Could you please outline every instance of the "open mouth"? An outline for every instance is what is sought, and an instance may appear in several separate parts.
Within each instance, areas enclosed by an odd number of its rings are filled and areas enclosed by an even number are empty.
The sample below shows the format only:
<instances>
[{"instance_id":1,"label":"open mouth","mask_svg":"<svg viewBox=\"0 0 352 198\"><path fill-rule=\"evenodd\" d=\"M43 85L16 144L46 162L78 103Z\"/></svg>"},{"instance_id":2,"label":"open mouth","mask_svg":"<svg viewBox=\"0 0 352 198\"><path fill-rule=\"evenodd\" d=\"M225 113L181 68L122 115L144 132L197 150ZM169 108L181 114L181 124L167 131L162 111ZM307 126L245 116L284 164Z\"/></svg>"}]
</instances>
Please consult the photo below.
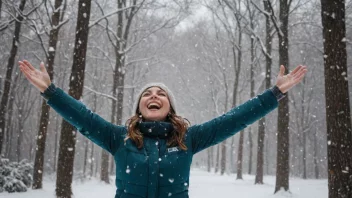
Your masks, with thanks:
<instances>
[{"instance_id":1,"label":"open mouth","mask_svg":"<svg viewBox=\"0 0 352 198\"><path fill-rule=\"evenodd\" d=\"M148 104L147 108L150 110L159 110L161 108L159 104L155 103L152 103Z\"/></svg>"}]
</instances>

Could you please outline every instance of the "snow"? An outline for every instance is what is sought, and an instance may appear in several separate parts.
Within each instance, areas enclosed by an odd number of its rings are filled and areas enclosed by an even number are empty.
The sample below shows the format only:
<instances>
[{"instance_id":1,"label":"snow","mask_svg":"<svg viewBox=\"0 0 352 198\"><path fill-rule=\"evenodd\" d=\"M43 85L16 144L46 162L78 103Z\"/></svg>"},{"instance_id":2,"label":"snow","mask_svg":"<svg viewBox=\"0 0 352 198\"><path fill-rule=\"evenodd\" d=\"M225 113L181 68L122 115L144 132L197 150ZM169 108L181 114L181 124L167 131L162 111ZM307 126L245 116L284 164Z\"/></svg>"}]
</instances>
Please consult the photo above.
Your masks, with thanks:
<instances>
[{"instance_id":1,"label":"snow","mask_svg":"<svg viewBox=\"0 0 352 198\"><path fill-rule=\"evenodd\" d=\"M305 180L297 178L290 178L290 192L285 192L281 191L274 195L275 180L275 176L264 176L265 185L254 185L255 175L243 175L244 180L236 180L234 175L227 175L221 176L218 174L210 173L200 170L192 170L191 173L189 194L191 198L211 198L215 197L228 198L238 197L245 198L275 198L311 198L312 196L322 198L328 198L328 185L326 179L318 180ZM73 184L73 191L74 197L79 198L83 197L88 198L102 197L113 198L115 194L115 187L112 180L111 184L107 185L95 179L82 182L76 180ZM0 193L0 197L13 198L35 198L40 197L51 198L55 198L55 182L45 178L44 189L40 190L36 190L28 189L28 191L24 193Z\"/></svg>"}]
</instances>

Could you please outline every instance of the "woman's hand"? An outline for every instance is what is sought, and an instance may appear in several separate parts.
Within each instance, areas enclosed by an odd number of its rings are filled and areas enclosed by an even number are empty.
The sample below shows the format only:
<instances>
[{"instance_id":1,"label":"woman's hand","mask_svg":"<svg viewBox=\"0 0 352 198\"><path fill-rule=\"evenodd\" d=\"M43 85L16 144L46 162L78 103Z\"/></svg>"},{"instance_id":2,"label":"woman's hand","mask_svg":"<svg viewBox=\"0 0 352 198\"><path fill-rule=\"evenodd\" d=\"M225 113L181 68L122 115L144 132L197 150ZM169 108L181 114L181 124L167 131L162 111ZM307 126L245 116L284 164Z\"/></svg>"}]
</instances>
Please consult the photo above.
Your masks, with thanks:
<instances>
[{"instance_id":1,"label":"woman's hand","mask_svg":"<svg viewBox=\"0 0 352 198\"><path fill-rule=\"evenodd\" d=\"M34 68L27 60L22 60L24 61L19 61L19 65L20 69L30 83L35 86L38 90L43 93L51 83L51 81L43 62L40 65L40 71Z\"/></svg>"},{"instance_id":2,"label":"woman's hand","mask_svg":"<svg viewBox=\"0 0 352 198\"><path fill-rule=\"evenodd\" d=\"M285 93L290 89L300 82L303 78L307 71L307 67L305 66L300 65L298 66L292 71L289 74L285 75L284 76L285 68L283 65L281 65L279 74L277 78L276 86L279 88L282 93Z\"/></svg>"}]
</instances>

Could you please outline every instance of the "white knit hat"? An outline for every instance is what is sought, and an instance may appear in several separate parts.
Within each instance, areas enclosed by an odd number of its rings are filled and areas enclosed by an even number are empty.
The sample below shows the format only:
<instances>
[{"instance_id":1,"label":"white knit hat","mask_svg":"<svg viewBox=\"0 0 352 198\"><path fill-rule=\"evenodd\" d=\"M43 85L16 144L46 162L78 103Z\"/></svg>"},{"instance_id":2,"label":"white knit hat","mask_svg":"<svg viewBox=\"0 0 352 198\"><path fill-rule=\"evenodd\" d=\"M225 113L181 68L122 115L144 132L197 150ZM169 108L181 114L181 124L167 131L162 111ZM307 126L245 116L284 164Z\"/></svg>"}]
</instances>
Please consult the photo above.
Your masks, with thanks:
<instances>
[{"instance_id":1,"label":"white knit hat","mask_svg":"<svg viewBox=\"0 0 352 198\"><path fill-rule=\"evenodd\" d=\"M150 83L144 86L140 91L138 95L138 98L134 104L133 108L133 112L137 114L140 113L136 110L138 110L139 103L142 95L144 91L151 87L158 87L165 91L167 93L169 100L171 108L173 109L176 114L176 107L174 95L172 93L166 85L162 83L154 82L156 83Z\"/></svg>"}]
</instances>

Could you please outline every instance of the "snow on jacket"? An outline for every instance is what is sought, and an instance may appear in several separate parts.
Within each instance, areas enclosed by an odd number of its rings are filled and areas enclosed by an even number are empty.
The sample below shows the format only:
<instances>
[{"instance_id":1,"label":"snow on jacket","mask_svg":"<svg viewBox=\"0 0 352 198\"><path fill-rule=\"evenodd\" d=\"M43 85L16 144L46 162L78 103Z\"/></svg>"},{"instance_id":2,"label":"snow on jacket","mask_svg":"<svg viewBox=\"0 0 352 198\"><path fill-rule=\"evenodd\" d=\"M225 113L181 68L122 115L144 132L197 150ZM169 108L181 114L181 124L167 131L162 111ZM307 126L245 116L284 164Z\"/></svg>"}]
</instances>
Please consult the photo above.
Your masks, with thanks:
<instances>
[{"instance_id":1,"label":"snow on jacket","mask_svg":"<svg viewBox=\"0 0 352 198\"><path fill-rule=\"evenodd\" d=\"M144 145L142 149L138 149L134 143L129 139L125 141L127 130L126 126L117 126L107 121L87 108L84 104L65 93L62 89L58 88L52 83L41 95L47 100L47 104L49 105L68 122L78 129L78 131L114 156L116 167L116 179L115 183L117 188L115 198L133 198L137 197L154 198L187 198L188 194L190 170L193 155L230 137L275 109L278 105L278 95L273 88L265 90L263 93L234 108L225 114L202 124L196 125L189 127L184 140L188 149L184 151L176 147L167 148L166 139L173 130L173 126L167 122L143 122L139 124L139 128L144 137Z\"/></svg>"}]
</instances>

